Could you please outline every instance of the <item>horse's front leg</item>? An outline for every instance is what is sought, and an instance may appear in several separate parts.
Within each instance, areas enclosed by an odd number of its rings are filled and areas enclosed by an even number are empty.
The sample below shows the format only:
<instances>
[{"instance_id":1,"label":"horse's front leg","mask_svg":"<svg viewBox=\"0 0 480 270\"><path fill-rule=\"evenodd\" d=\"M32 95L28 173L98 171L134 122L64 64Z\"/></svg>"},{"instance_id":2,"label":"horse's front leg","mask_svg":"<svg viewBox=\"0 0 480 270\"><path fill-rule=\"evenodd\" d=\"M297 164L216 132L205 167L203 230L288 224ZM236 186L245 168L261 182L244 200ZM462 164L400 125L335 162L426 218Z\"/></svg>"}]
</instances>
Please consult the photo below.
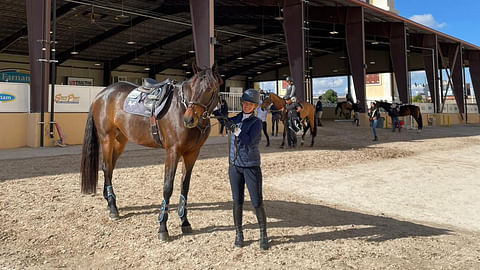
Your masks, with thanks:
<instances>
[{"instance_id":1,"label":"horse's front leg","mask_svg":"<svg viewBox=\"0 0 480 270\"><path fill-rule=\"evenodd\" d=\"M286 121L283 121L284 130L283 133L281 147L284 147L285 143L286 133L287 129L286 125Z\"/></svg>"},{"instance_id":2,"label":"horse's front leg","mask_svg":"<svg viewBox=\"0 0 480 270\"><path fill-rule=\"evenodd\" d=\"M168 241L169 237L167 228L168 214L168 208L170 200L173 190L174 179L179 158L179 156L175 150L167 150L165 158L165 171L164 175L163 198L161 207L158 219L159 222L158 239L162 241Z\"/></svg>"},{"instance_id":3,"label":"horse's front leg","mask_svg":"<svg viewBox=\"0 0 480 270\"><path fill-rule=\"evenodd\" d=\"M303 129L303 133L301 139L301 146L303 146L304 145L304 141L305 135L307 131L309 128L308 124L302 123Z\"/></svg>"},{"instance_id":4,"label":"horse's front leg","mask_svg":"<svg viewBox=\"0 0 480 270\"><path fill-rule=\"evenodd\" d=\"M183 173L181 188L181 193L178 208L178 215L181 220L181 228L183 234L188 234L192 232L191 226L187 218L187 201L191 176L194 165L199 153L199 150L183 155L183 170L182 175Z\"/></svg>"}]
</instances>

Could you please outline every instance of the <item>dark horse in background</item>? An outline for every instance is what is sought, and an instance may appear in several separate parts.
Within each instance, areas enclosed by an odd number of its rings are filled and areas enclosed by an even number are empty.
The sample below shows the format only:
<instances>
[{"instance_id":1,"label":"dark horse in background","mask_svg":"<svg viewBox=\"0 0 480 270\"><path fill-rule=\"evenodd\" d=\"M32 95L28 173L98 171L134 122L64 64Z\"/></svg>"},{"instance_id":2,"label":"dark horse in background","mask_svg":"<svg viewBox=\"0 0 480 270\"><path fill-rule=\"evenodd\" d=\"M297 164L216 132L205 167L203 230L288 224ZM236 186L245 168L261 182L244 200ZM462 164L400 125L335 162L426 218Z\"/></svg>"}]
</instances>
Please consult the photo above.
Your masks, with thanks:
<instances>
[{"instance_id":1,"label":"dark horse in background","mask_svg":"<svg viewBox=\"0 0 480 270\"><path fill-rule=\"evenodd\" d=\"M418 126L418 130L421 131L423 127L423 124L422 115L419 107L415 105L407 104L405 105L400 105L399 110L399 116L407 116L411 115L415 120L416 121ZM375 106L378 108L383 108L391 117L392 103L385 102L381 101L375 101Z\"/></svg>"},{"instance_id":2,"label":"dark horse in background","mask_svg":"<svg viewBox=\"0 0 480 270\"><path fill-rule=\"evenodd\" d=\"M104 185L103 194L108 203L109 215L111 219L118 219L119 215L112 185L112 174L116 163L128 141L134 142L140 145L156 148L164 148L166 152L163 193L163 199L159 216L159 224L158 238L167 242L169 237L167 228L168 208L173 190L174 178L179 160L183 158L183 166L180 202L178 208L178 214L182 223L181 227L184 234L192 231L191 226L187 219L187 211L186 207L192 170L199 154L200 149L209 136L210 130L210 121L209 117L219 100L219 86L224 82L214 68L199 69L194 65L195 73L191 79L174 85L170 107L163 117L159 119L152 119L153 123L157 122L162 139L161 145L157 144L150 130L150 118L127 113L123 109L124 101L130 92L138 86L124 82L115 83L102 90L96 97L91 106L86 126L82 153L81 170L81 193L95 193L98 180L99 158L99 146L101 146L103 160L102 169L104 173Z\"/></svg>"},{"instance_id":3,"label":"dark horse in background","mask_svg":"<svg viewBox=\"0 0 480 270\"><path fill-rule=\"evenodd\" d=\"M302 110L300 112L300 116L303 127L303 133L301 143L302 147L304 144L304 139L306 132L310 129L311 134L312 138L310 146L313 146L315 137L317 132L317 124L315 111L315 107L311 104L307 102L302 102L298 103L302 106ZM264 109L268 108L273 103L275 108L284 108L286 104L285 100L274 93L270 92L265 98L260 108ZM284 111L280 113L282 114L281 120L284 126L283 138L281 146L284 146L285 142L286 132L287 113L288 112Z\"/></svg>"},{"instance_id":4,"label":"dark horse in background","mask_svg":"<svg viewBox=\"0 0 480 270\"><path fill-rule=\"evenodd\" d=\"M344 119L350 119L351 117L351 113L354 109L353 105L351 102L347 101L340 101L342 102L338 102L336 107L335 110L335 115L339 115L339 119L342 116L346 118ZM337 111L340 110L340 113Z\"/></svg>"}]
</instances>

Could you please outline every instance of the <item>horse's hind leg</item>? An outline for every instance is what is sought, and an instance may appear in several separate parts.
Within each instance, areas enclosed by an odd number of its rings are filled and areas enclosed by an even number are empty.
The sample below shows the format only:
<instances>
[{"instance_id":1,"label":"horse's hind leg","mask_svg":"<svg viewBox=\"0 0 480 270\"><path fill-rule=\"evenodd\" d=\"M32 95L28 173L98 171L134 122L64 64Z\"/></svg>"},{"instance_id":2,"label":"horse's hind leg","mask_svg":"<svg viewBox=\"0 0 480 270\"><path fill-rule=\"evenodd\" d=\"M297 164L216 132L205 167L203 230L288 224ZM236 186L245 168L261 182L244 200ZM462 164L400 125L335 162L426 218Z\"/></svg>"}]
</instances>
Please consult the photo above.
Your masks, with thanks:
<instances>
[{"instance_id":1,"label":"horse's hind leg","mask_svg":"<svg viewBox=\"0 0 480 270\"><path fill-rule=\"evenodd\" d=\"M192 170L199 153L199 149L197 151L186 154L183 157L183 175L181 187L181 193L178 208L178 215L182 222L181 227L183 234L188 234L192 232L191 226L187 218L187 208L186 208L190 182Z\"/></svg>"},{"instance_id":2,"label":"horse's hind leg","mask_svg":"<svg viewBox=\"0 0 480 270\"><path fill-rule=\"evenodd\" d=\"M102 169L104 173L104 188L103 193L104 197L107 201L107 206L109 210L109 216L112 220L116 220L119 218L119 214L118 209L116 203L116 197L113 188L112 182L113 172L116 162L123 151L127 140L126 137L121 134L115 137L115 134L109 133L103 138L102 142L103 164Z\"/></svg>"}]
</instances>

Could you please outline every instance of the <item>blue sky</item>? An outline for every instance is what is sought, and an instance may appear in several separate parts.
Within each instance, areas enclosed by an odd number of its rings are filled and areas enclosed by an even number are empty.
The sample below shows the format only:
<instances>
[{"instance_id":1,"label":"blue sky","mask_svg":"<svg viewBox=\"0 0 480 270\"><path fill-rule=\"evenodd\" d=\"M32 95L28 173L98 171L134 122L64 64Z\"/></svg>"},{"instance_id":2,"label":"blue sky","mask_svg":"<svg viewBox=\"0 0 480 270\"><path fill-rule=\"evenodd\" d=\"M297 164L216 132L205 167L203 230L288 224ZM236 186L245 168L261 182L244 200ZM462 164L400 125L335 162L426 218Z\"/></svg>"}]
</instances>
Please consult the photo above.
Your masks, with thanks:
<instances>
[{"instance_id":1,"label":"blue sky","mask_svg":"<svg viewBox=\"0 0 480 270\"><path fill-rule=\"evenodd\" d=\"M439 0L397 0L394 4L395 9L399 11L400 16L414 20L434 29L478 46L480 47L480 30L478 21L480 14L480 0L459 0L455 1Z\"/></svg>"},{"instance_id":2,"label":"blue sky","mask_svg":"<svg viewBox=\"0 0 480 270\"><path fill-rule=\"evenodd\" d=\"M477 21L480 16L480 0L459 0L455 1L439 0L396 0L394 4L394 8L399 11L399 15L425 25L433 29L473 44L480 47L480 28ZM347 87L347 77L341 77L319 78L314 79L314 96L321 94L328 89L333 89L340 95L345 95ZM410 72L411 78L412 95L415 95L419 93L423 93L423 88L426 83L425 71ZM466 81L471 82L470 75L467 68L466 73Z\"/></svg>"}]
</instances>

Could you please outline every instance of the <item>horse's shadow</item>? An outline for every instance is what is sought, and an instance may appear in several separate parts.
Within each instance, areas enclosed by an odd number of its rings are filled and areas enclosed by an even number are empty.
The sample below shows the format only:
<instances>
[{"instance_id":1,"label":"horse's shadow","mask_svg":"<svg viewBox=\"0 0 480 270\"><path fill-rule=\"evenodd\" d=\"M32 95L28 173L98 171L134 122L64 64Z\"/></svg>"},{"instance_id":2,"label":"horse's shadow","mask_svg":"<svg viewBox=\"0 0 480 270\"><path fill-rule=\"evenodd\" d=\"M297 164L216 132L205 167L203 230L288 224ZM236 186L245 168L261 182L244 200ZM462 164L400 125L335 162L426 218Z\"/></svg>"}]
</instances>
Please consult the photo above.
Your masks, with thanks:
<instances>
[{"instance_id":1,"label":"horse's shadow","mask_svg":"<svg viewBox=\"0 0 480 270\"><path fill-rule=\"evenodd\" d=\"M425 237L449 234L450 230L432 227L392 218L336 209L322 205L301 203L289 201L273 201L265 201L267 216L267 225L268 229L279 228L285 229L304 227L301 234L284 235L280 236L270 232L271 245L275 245L287 243L292 243L318 241L361 238L366 241L379 242L401 238L416 237ZM190 213L196 211L231 211L233 202L213 202L211 203L194 203L187 205ZM121 218L127 218L138 215L158 213L159 205L125 207L119 210L129 212ZM218 231L234 231L232 218L232 225L226 226L209 226L201 228L195 228L195 220L190 219L193 229L193 234L203 234ZM254 223L245 223L244 229L257 229L258 225ZM244 211L253 211L253 207L246 202ZM171 205L171 215L175 214L176 205Z\"/></svg>"}]
</instances>

